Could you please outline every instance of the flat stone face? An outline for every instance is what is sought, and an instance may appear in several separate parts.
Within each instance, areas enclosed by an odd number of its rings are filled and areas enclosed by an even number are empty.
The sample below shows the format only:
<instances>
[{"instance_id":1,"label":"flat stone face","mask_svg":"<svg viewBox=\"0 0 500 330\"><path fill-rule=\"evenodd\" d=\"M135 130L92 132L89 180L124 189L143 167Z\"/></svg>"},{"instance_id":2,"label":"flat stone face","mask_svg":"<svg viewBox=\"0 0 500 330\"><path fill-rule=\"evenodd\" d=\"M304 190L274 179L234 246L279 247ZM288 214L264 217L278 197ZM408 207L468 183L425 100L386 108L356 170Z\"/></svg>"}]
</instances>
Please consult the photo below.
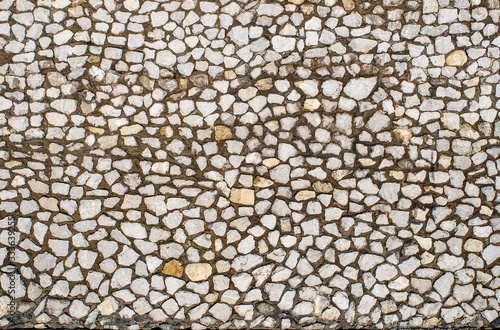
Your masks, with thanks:
<instances>
[{"instance_id":1,"label":"flat stone face","mask_svg":"<svg viewBox=\"0 0 500 330\"><path fill-rule=\"evenodd\" d=\"M155 0L59 0L50 1L0 0L0 327L71 328L299 329L360 328L378 329L495 328L500 317L500 160L500 0L357 1L353 0L177 1Z\"/></svg>"},{"instance_id":2,"label":"flat stone face","mask_svg":"<svg viewBox=\"0 0 500 330\"><path fill-rule=\"evenodd\" d=\"M204 263L196 263L194 264L190 264L186 266L185 271L186 274L188 278L192 281L203 281L209 278L212 273L212 267L210 264Z\"/></svg>"}]
</instances>

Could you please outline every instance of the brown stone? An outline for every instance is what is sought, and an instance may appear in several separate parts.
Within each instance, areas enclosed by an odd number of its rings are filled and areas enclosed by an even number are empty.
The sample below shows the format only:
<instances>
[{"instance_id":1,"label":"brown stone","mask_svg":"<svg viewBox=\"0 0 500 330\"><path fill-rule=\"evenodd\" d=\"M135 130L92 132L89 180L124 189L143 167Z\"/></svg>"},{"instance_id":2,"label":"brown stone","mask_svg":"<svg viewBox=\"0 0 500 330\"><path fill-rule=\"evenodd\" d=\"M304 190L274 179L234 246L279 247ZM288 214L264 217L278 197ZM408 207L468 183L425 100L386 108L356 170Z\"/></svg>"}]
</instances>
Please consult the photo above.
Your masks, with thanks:
<instances>
[{"instance_id":1,"label":"brown stone","mask_svg":"<svg viewBox=\"0 0 500 330\"><path fill-rule=\"evenodd\" d=\"M217 125L219 126L215 126L215 139L219 141L223 140L230 139L232 138L232 134L231 129L227 127L222 125Z\"/></svg>"},{"instance_id":2,"label":"brown stone","mask_svg":"<svg viewBox=\"0 0 500 330\"><path fill-rule=\"evenodd\" d=\"M393 132L396 139L400 141L404 144L409 144L412 137L412 132L407 128L400 128L393 130Z\"/></svg>"},{"instance_id":3,"label":"brown stone","mask_svg":"<svg viewBox=\"0 0 500 330\"><path fill-rule=\"evenodd\" d=\"M175 260L172 260L165 264L165 265L162 271L162 274L170 276L178 277L178 278L182 277L184 268L183 267L181 263Z\"/></svg>"},{"instance_id":4,"label":"brown stone","mask_svg":"<svg viewBox=\"0 0 500 330\"><path fill-rule=\"evenodd\" d=\"M255 87L262 91L266 91L272 89L273 85L272 78L264 78L266 79L261 79L256 82Z\"/></svg>"},{"instance_id":5,"label":"brown stone","mask_svg":"<svg viewBox=\"0 0 500 330\"><path fill-rule=\"evenodd\" d=\"M100 57L95 55L92 55L88 57L87 62L92 64L99 63L100 61Z\"/></svg>"}]
</instances>

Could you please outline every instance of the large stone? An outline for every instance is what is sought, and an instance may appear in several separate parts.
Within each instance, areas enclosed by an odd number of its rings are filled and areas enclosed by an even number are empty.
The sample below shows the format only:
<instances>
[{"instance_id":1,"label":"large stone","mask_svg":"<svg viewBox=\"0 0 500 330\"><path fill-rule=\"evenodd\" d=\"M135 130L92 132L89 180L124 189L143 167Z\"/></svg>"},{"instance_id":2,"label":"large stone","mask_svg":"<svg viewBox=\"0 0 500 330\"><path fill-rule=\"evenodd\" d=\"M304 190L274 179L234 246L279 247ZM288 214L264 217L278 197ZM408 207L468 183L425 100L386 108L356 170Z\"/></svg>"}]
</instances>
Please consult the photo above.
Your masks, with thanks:
<instances>
[{"instance_id":1,"label":"large stone","mask_svg":"<svg viewBox=\"0 0 500 330\"><path fill-rule=\"evenodd\" d=\"M116 299L112 297L107 297L104 301L97 306L97 308L101 315L105 316L110 315L117 311L119 307L118 303Z\"/></svg>"},{"instance_id":2,"label":"large stone","mask_svg":"<svg viewBox=\"0 0 500 330\"><path fill-rule=\"evenodd\" d=\"M377 46L377 41L369 39L361 38L355 38L350 41L349 46L351 48L356 52L362 53L366 53L370 51L372 49Z\"/></svg>"},{"instance_id":3,"label":"large stone","mask_svg":"<svg viewBox=\"0 0 500 330\"><path fill-rule=\"evenodd\" d=\"M185 271L186 274L191 281L202 281L206 280L211 276L212 272L212 267L210 264L206 263L193 263L195 264L190 264L186 266Z\"/></svg>"},{"instance_id":4,"label":"large stone","mask_svg":"<svg viewBox=\"0 0 500 330\"><path fill-rule=\"evenodd\" d=\"M358 100L362 100L366 98L370 95L374 88L377 82L377 77L371 77L369 78L361 78L353 79L348 82L344 88L344 93L351 98Z\"/></svg>"}]
</instances>

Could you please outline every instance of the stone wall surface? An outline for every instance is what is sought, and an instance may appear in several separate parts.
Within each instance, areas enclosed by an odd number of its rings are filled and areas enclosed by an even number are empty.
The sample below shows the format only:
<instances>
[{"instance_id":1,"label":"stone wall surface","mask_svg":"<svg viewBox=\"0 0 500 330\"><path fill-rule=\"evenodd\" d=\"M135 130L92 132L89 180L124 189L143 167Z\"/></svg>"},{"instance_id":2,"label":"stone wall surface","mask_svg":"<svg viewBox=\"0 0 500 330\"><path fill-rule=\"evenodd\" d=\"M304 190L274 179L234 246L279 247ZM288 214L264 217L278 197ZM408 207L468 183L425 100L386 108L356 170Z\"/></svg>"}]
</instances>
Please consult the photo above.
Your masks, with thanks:
<instances>
[{"instance_id":1,"label":"stone wall surface","mask_svg":"<svg viewBox=\"0 0 500 330\"><path fill-rule=\"evenodd\" d=\"M500 310L500 158L500 60L500 0L355 1L351 0L122 0L1 0L0 13L0 327L173 328L388 328L479 327L497 324Z\"/></svg>"}]
</instances>

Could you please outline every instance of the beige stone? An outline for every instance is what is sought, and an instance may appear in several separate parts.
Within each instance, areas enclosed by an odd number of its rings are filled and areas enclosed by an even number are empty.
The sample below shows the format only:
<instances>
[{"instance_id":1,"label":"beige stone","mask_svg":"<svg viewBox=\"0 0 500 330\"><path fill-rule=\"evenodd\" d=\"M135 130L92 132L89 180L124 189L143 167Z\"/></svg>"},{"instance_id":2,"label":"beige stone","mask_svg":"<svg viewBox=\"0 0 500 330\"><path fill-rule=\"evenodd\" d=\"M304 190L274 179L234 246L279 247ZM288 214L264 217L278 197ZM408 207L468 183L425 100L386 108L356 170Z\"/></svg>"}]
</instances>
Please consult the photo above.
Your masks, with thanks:
<instances>
[{"instance_id":1,"label":"beige stone","mask_svg":"<svg viewBox=\"0 0 500 330\"><path fill-rule=\"evenodd\" d=\"M111 297L107 297L104 301L97 306L97 308L101 315L105 316L110 315L117 311L119 307L118 303L115 298Z\"/></svg>"},{"instance_id":2,"label":"beige stone","mask_svg":"<svg viewBox=\"0 0 500 330\"><path fill-rule=\"evenodd\" d=\"M446 65L453 66L462 66L467 62L468 58L466 52L463 50L455 50L447 55L446 58Z\"/></svg>"},{"instance_id":3,"label":"beige stone","mask_svg":"<svg viewBox=\"0 0 500 330\"><path fill-rule=\"evenodd\" d=\"M186 266L185 271L186 274L191 281L203 281L209 278L212 274L212 267L210 264L206 263L193 263L195 264L190 264Z\"/></svg>"},{"instance_id":4,"label":"beige stone","mask_svg":"<svg viewBox=\"0 0 500 330\"><path fill-rule=\"evenodd\" d=\"M170 262L166 263L162 271L162 274L170 276L178 277L178 278L182 277L183 271L184 269L181 263L176 260L171 260Z\"/></svg>"},{"instance_id":5,"label":"beige stone","mask_svg":"<svg viewBox=\"0 0 500 330\"><path fill-rule=\"evenodd\" d=\"M392 169L389 173L390 176L393 177L398 180L403 180L405 176L404 172L400 171L392 171Z\"/></svg>"},{"instance_id":6,"label":"beige stone","mask_svg":"<svg viewBox=\"0 0 500 330\"><path fill-rule=\"evenodd\" d=\"M118 135L113 135L111 136L105 136L101 137L98 139L98 143L100 144L101 149L108 149L116 146L118 141Z\"/></svg>"},{"instance_id":7,"label":"beige stone","mask_svg":"<svg viewBox=\"0 0 500 330\"><path fill-rule=\"evenodd\" d=\"M429 210L428 208L424 208L424 209L417 207L419 208L415 208L412 212L412 215L415 220L422 221L426 221Z\"/></svg>"},{"instance_id":8,"label":"beige stone","mask_svg":"<svg viewBox=\"0 0 500 330\"><path fill-rule=\"evenodd\" d=\"M355 2L352 0L342 0L342 5L343 3L344 8L346 11L350 11L354 9L355 7Z\"/></svg>"},{"instance_id":9,"label":"beige stone","mask_svg":"<svg viewBox=\"0 0 500 330\"><path fill-rule=\"evenodd\" d=\"M393 130L394 135L397 140L402 142L404 144L409 144L412 137L412 131L407 128L400 128Z\"/></svg>"},{"instance_id":10,"label":"beige stone","mask_svg":"<svg viewBox=\"0 0 500 330\"><path fill-rule=\"evenodd\" d=\"M95 55L91 55L87 60L87 62L92 64L99 63L100 61L100 57Z\"/></svg>"},{"instance_id":11,"label":"beige stone","mask_svg":"<svg viewBox=\"0 0 500 330\"><path fill-rule=\"evenodd\" d=\"M134 135L138 133L143 130L143 128L142 126L138 124L133 124L135 125L125 126L120 129L120 133L123 135Z\"/></svg>"},{"instance_id":12,"label":"beige stone","mask_svg":"<svg viewBox=\"0 0 500 330\"><path fill-rule=\"evenodd\" d=\"M426 14L431 13L438 12L439 7L438 2L437 0L423 0L423 5L422 10L423 8L423 13Z\"/></svg>"},{"instance_id":13,"label":"beige stone","mask_svg":"<svg viewBox=\"0 0 500 330\"><path fill-rule=\"evenodd\" d=\"M469 239L465 242L464 249L469 252L481 252L483 249L483 244L480 240L474 239L470 238L472 239Z\"/></svg>"},{"instance_id":14,"label":"beige stone","mask_svg":"<svg viewBox=\"0 0 500 330\"><path fill-rule=\"evenodd\" d=\"M65 76L58 72L49 72L47 76L49 82L52 86L57 87L67 83L67 80Z\"/></svg>"},{"instance_id":15,"label":"beige stone","mask_svg":"<svg viewBox=\"0 0 500 330\"><path fill-rule=\"evenodd\" d=\"M225 79L230 80L235 79L237 77L236 73L232 70L227 70L229 71L225 71L224 74Z\"/></svg>"},{"instance_id":16,"label":"beige stone","mask_svg":"<svg viewBox=\"0 0 500 330\"><path fill-rule=\"evenodd\" d=\"M340 316L340 312L337 308L333 307L326 310L321 314L321 318L325 321L336 321Z\"/></svg>"},{"instance_id":17,"label":"beige stone","mask_svg":"<svg viewBox=\"0 0 500 330\"><path fill-rule=\"evenodd\" d=\"M421 261L423 265L428 264L434 261L435 258L434 255L430 254L429 252L425 251L421 256Z\"/></svg>"},{"instance_id":18,"label":"beige stone","mask_svg":"<svg viewBox=\"0 0 500 330\"><path fill-rule=\"evenodd\" d=\"M274 183L274 181L258 176L254 179L253 185L260 188L266 188L273 185Z\"/></svg>"},{"instance_id":19,"label":"beige stone","mask_svg":"<svg viewBox=\"0 0 500 330\"><path fill-rule=\"evenodd\" d=\"M231 202L244 205L254 205L255 203L255 194L254 190L242 188L243 189L233 189L231 190L230 199Z\"/></svg>"},{"instance_id":20,"label":"beige stone","mask_svg":"<svg viewBox=\"0 0 500 330\"><path fill-rule=\"evenodd\" d=\"M426 238L418 236L414 236L414 237L417 242L423 249L427 251L431 249L433 245L432 242L432 238Z\"/></svg>"},{"instance_id":21,"label":"beige stone","mask_svg":"<svg viewBox=\"0 0 500 330\"><path fill-rule=\"evenodd\" d=\"M315 197L316 195L315 191L305 190L301 191L300 191L295 195L295 199L298 201L303 201L311 199Z\"/></svg>"},{"instance_id":22,"label":"beige stone","mask_svg":"<svg viewBox=\"0 0 500 330\"><path fill-rule=\"evenodd\" d=\"M367 158L362 158L357 161L363 166L365 166L367 167L375 165L376 163L373 159Z\"/></svg>"},{"instance_id":23,"label":"beige stone","mask_svg":"<svg viewBox=\"0 0 500 330\"><path fill-rule=\"evenodd\" d=\"M320 101L317 99L306 99L304 103L304 109L312 111L319 109L321 105Z\"/></svg>"},{"instance_id":24,"label":"beige stone","mask_svg":"<svg viewBox=\"0 0 500 330\"><path fill-rule=\"evenodd\" d=\"M258 80L255 84L255 87L262 91L266 91L272 89L273 85L272 78L266 78Z\"/></svg>"},{"instance_id":25,"label":"beige stone","mask_svg":"<svg viewBox=\"0 0 500 330\"><path fill-rule=\"evenodd\" d=\"M168 138L172 137L174 132L173 133L173 128L170 126L165 126L161 128L160 129L160 134Z\"/></svg>"},{"instance_id":26,"label":"beige stone","mask_svg":"<svg viewBox=\"0 0 500 330\"><path fill-rule=\"evenodd\" d=\"M86 129L87 129L91 132L97 134L103 134L105 130L103 128L99 128L90 126L87 126Z\"/></svg>"},{"instance_id":27,"label":"beige stone","mask_svg":"<svg viewBox=\"0 0 500 330\"><path fill-rule=\"evenodd\" d=\"M263 164L268 168L272 168L278 165L281 162L278 159L274 158L269 158L271 159L267 159L263 160Z\"/></svg>"},{"instance_id":28,"label":"beige stone","mask_svg":"<svg viewBox=\"0 0 500 330\"><path fill-rule=\"evenodd\" d=\"M313 184L313 189L318 193L330 193L334 190L333 189L332 185L328 182L322 182L318 181Z\"/></svg>"},{"instance_id":29,"label":"beige stone","mask_svg":"<svg viewBox=\"0 0 500 330\"><path fill-rule=\"evenodd\" d=\"M215 127L215 139L219 141L229 139L233 138L232 137L232 133L230 128L226 126L220 125L216 126Z\"/></svg>"}]
</instances>

